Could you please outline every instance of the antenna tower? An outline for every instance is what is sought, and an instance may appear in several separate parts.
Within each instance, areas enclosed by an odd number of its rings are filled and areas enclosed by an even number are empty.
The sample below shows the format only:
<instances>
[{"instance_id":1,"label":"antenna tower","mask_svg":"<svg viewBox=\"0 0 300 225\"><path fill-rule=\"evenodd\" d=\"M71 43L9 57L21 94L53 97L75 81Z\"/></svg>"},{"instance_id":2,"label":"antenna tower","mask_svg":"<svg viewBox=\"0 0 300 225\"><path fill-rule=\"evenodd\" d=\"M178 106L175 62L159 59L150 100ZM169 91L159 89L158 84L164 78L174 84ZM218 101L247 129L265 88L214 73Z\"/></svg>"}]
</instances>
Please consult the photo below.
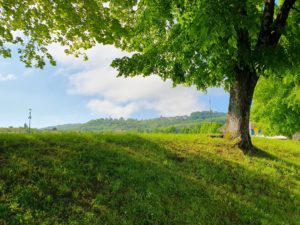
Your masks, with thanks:
<instances>
[{"instance_id":1,"label":"antenna tower","mask_svg":"<svg viewBox=\"0 0 300 225\"><path fill-rule=\"evenodd\" d=\"M29 124L28 129L30 130L28 130L30 134L31 132L31 123L32 115L31 114L32 110L33 109L29 108L29 114L28 118Z\"/></svg>"}]
</instances>

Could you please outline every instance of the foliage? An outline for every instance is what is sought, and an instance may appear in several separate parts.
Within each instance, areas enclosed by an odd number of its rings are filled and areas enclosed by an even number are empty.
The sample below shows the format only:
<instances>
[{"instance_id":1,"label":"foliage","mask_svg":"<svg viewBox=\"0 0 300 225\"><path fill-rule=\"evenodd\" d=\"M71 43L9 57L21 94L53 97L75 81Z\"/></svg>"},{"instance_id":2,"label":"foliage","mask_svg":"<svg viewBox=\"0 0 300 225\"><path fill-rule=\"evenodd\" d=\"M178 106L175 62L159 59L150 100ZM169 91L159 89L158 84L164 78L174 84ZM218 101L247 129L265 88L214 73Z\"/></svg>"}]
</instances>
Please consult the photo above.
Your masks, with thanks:
<instances>
[{"instance_id":1,"label":"foliage","mask_svg":"<svg viewBox=\"0 0 300 225\"><path fill-rule=\"evenodd\" d=\"M209 86L216 86L225 85L234 80L236 65L241 68L247 64L261 74L272 69L274 73L287 68L298 70L300 46L299 12L296 10L300 3L294 0L279 1L279 5L275 5L274 19L278 15L271 25L270 38L276 35L282 35L278 45L269 45L264 48L259 48L264 37L262 32L264 27L263 9L267 9L267 2L256 0L243 1L237 0L228 1L202 0L191 1L177 0L158 0L154 1L144 0L132 0L128 1L118 0L101 0L77 1L45 0L37 1L1 0L0 5L1 16L0 21L0 54L8 58L11 54L11 44L18 44L21 59L28 66L34 65L42 68L45 64L45 56L52 64L56 64L48 52L47 46L52 43L59 43L66 47L66 53L79 56L81 51L92 47L98 43L105 44L112 44L126 51L133 52L133 56L115 60L112 65L118 69L120 75L128 76L157 74L164 79L172 79L175 83L195 84L199 88L204 89ZM247 34L249 47L240 43L240 33ZM279 13L288 13L287 26L281 19L286 18ZM284 8L285 4L289 7Z\"/></svg>"},{"instance_id":2,"label":"foliage","mask_svg":"<svg viewBox=\"0 0 300 225\"><path fill-rule=\"evenodd\" d=\"M61 125L54 127L60 130L66 130L89 131L127 131L150 132L179 133L212 133L217 132L217 129L224 124L226 117L226 113L215 112L204 111L200 112L195 112L188 116L166 117L145 120L129 119L114 119L110 118L104 119L104 118L93 120L83 124L71 124ZM45 129L53 129L53 127L49 127Z\"/></svg>"},{"instance_id":3,"label":"foliage","mask_svg":"<svg viewBox=\"0 0 300 225\"><path fill-rule=\"evenodd\" d=\"M248 68L254 71L260 75L264 75L268 71L277 76L286 69L299 71L299 63L300 41L299 36L300 32L299 23L300 14L295 10L291 10L286 28L280 19L280 9L286 3L295 1L281 1L279 5L275 5L275 11L271 24L270 36L279 34L283 35L279 42L262 44L264 36L263 30L265 27L263 15L268 1L259 1L255 0L247 1L236 0L232 1L198 0L194 1L172 0L145 1L133 1L128 4L122 4L118 1L110 1L110 9L113 16L118 19L126 34L116 41L116 45L126 50L135 52L132 56L114 60L112 65L119 70L119 75L128 76L157 74L164 79L171 79L175 83L195 84L199 89L205 89L210 86L227 86L236 79L236 70ZM285 29L278 31L276 26L279 21ZM297 1L295 7L300 6ZM277 17L278 21L274 19L279 12Z\"/></svg>"},{"instance_id":4,"label":"foliage","mask_svg":"<svg viewBox=\"0 0 300 225\"><path fill-rule=\"evenodd\" d=\"M264 127L264 132L268 134L281 134L291 136L295 133L300 131L300 125L299 121L300 115L300 77L292 77L288 75L281 79L279 78L261 78L257 87L254 97L254 104L252 110L252 120L259 122L262 127Z\"/></svg>"},{"instance_id":5,"label":"foliage","mask_svg":"<svg viewBox=\"0 0 300 225\"><path fill-rule=\"evenodd\" d=\"M216 122L204 122L188 127L186 125L183 127L177 127L173 126L165 128L155 129L155 132L160 133L182 133L189 134L187 133L194 134L212 134L219 133L219 128L221 128L223 124Z\"/></svg>"},{"instance_id":6,"label":"foliage","mask_svg":"<svg viewBox=\"0 0 300 225\"><path fill-rule=\"evenodd\" d=\"M0 126L0 133L26 133L28 132L28 128L21 127L17 128L10 127L8 128L1 128ZM36 129L31 129L31 132L38 132L38 130Z\"/></svg>"},{"instance_id":7,"label":"foliage","mask_svg":"<svg viewBox=\"0 0 300 225\"><path fill-rule=\"evenodd\" d=\"M164 80L171 79L175 85L182 83L186 85L194 85L199 89L204 90L212 86L221 86L227 89L232 89L229 109L234 110L228 113L238 118L239 123L228 124L233 120L229 120L225 132L232 132L232 136L241 136L240 147L248 151L252 145L248 132L249 114L252 95L257 81L260 76L271 75L278 76L288 70L290 75L299 76L300 71L300 15L299 11L300 1L294 0L277 1L273 0L195 0L191 1L183 0L85 0L42 0L36 1L0 0L0 54L8 58L11 54L11 44L19 44L20 59L28 66L34 65L43 69L47 57L51 64L56 63L48 52L47 45L58 42L66 48L66 53L79 56L81 52L98 44L111 44L132 54L113 61L111 65L119 71L119 76L131 76L156 74ZM241 84L245 88L238 88Z\"/></svg>"},{"instance_id":8,"label":"foliage","mask_svg":"<svg viewBox=\"0 0 300 225\"><path fill-rule=\"evenodd\" d=\"M182 225L215 224L241 225L246 224L278 224L297 225L300 220L300 182L299 177L300 161L299 142L261 139L254 139L255 145L262 149L256 156L246 156L232 146L232 141L198 135L142 134L42 133L44 134L0 134L0 224L16 225L54 224L112 224L136 225L149 224L178 224Z\"/></svg>"}]
</instances>

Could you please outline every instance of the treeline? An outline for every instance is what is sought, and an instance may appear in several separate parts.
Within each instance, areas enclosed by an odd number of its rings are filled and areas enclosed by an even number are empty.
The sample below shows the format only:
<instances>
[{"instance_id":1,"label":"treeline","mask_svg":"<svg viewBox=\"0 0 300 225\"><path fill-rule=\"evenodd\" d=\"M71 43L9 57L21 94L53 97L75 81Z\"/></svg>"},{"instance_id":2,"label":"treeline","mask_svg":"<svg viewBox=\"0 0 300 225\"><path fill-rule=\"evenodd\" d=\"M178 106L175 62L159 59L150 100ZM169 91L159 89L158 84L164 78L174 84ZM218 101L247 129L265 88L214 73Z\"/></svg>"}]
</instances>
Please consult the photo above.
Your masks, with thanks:
<instances>
[{"instance_id":1,"label":"treeline","mask_svg":"<svg viewBox=\"0 0 300 225\"><path fill-rule=\"evenodd\" d=\"M29 129L28 128L20 127L6 127L8 128L2 127L4 128L0 128L0 133L29 133ZM30 132L32 133L34 132L35 133L39 131L36 129L31 129Z\"/></svg>"},{"instance_id":2,"label":"treeline","mask_svg":"<svg viewBox=\"0 0 300 225\"><path fill-rule=\"evenodd\" d=\"M111 131L126 131L149 132L176 133L213 133L217 131L225 122L226 118L226 113L204 111L202 112L194 112L189 116L165 117L144 120L130 119L118 118L120 119L104 118L96 119L83 124L69 124L46 128L49 130L63 130L86 131L104 132Z\"/></svg>"},{"instance_id":3,"label":"treeline","mask_svg":"<svg viewBox=\"0 0 300 225\"><path fill-rule=\"evenodd\" d=\"M220 128L224 125L222 123L214 122L205 122L207 123L202 123L194 126L192 127L184 127L182 128L173 126L168 128L162 129L158 129L153 132L164 133L180 133L201 134L218 133Z\"/></svg>"}]
</instances>

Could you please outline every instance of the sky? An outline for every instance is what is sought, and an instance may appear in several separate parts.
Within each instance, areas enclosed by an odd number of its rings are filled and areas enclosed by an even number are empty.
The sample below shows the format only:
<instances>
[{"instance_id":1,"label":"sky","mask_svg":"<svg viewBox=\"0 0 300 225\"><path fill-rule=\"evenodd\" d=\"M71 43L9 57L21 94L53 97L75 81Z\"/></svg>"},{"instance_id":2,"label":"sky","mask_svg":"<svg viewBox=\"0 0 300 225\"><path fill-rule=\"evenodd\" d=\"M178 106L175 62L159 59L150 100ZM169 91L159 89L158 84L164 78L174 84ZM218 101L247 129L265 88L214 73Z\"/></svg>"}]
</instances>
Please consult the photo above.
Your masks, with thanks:
<instances>
[{"instance_id":1,"label":"sky","mask_svg":"<svg viewBox=\"0 0 300 225\"><path fill-rule=\"evenodd\" d=\"M32 108L32 127L40 128L48 126L70 123L80 123L99 118L128 118L145 119L163 116L175 116L188 115L192 112L208 110L210 100L213 111L227 112L229 96L222 88L211 88L205 93L199 91L194 87L187 87L180 85L174 88L170 80L162 81L159 77L154 75L147 77L138 76L133 78L116 77L117 71L110 67L112 59L128 55L112 46L99 45L87 51L90 60L86 61L65 54L62 47L58 45L52 45L48 48L57 62L56 66L47 65L43 70L34 68L27 68L20 62L17 54L8 59L1 58L0 63L0 127L6 127L10 126L17 127L24 126L24 123L28 123L28 110Z\"/></svg>"}]
</instances>

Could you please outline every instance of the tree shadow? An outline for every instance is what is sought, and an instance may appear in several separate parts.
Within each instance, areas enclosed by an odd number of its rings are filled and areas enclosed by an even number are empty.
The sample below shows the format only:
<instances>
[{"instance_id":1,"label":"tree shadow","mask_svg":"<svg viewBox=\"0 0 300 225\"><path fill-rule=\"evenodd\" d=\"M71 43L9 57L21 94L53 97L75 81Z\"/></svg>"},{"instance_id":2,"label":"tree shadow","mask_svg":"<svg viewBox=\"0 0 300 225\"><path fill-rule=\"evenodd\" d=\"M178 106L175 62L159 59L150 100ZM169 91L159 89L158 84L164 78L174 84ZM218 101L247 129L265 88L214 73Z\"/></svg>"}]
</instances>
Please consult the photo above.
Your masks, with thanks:
<instances>
[{"instance_id":1,"label":"tree shadow","mask_svg":"<svg viewBox=\"0 0 300 225\"><path fill-rule=\"evenodd\" d=\"M260 158L274 161L279 162L283 162L286 166L290 167L294 167L295 168L300 169L300 166L296 164L286 160L282 158L279 158L276 156L267 152L260 148L256 146L254 146L254 153L248 154L252 157Z\"/></svg>"}]
</instances>

